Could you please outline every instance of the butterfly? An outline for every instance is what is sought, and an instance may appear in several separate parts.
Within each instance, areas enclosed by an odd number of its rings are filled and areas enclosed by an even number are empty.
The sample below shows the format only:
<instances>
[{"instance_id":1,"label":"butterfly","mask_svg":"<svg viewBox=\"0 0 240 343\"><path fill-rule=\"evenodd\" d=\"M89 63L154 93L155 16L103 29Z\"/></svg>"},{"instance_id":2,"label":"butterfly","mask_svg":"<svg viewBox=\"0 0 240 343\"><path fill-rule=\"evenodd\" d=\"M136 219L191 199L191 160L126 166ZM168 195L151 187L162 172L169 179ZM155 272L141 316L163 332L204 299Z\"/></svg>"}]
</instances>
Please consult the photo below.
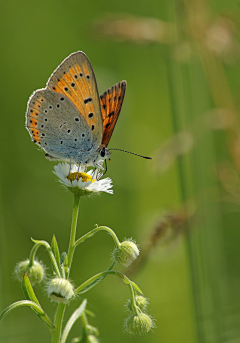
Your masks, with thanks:
<instances>
[{"instance_id":1,"label":"butterfly","mask_svg":"<svg viewBox=\"0 0 240 343\"><path fill-rule=\"evenodd\" d=\"M110 153L107 147L121 110L126 88L126 81L122 81L108 89L99 97L96 79L92 66L88 58L84 52L79 51L69 55L56 69L50 77L45 88L35 91L29 99L26 114L26 127L33 141L47 153L45 155L46 159L73 162L82 166L93 166L96 168L104 169L99 162L109 158Z\"/></svg>"}]
</instances>

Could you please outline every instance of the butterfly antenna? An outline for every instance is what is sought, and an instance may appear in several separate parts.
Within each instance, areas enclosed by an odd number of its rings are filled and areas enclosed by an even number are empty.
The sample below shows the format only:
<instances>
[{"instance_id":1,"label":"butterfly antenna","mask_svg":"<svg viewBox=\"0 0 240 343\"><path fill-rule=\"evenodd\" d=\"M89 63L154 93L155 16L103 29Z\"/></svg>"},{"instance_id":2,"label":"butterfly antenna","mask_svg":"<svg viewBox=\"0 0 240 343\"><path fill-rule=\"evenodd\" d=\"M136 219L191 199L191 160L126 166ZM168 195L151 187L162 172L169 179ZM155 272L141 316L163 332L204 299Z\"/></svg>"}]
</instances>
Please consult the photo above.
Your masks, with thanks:
<instances>
[{"instance_id":1,"label":"butterfly antenna","mask_svg":"<svg viewBox=\"0 0 240 343\"><path fill-rule=\"evenodd\" d=\"M103 174L102 175L102 176L106 174L107 172L107 160L105 158L105 170Z\"/></svg>"},{"instance_id":2,"label":"butterfly antenna","mask_svg":"<svg viewBox=\"0 0 240 343\"><path fill-rule=\"evenodd\" d=\"M151 159L153 158L141 155L131 152L121 149L115 148L111 148L107 150L117 150L125 152L131 154L141 157L147 159Z\"/></svg>"}]
</instances>

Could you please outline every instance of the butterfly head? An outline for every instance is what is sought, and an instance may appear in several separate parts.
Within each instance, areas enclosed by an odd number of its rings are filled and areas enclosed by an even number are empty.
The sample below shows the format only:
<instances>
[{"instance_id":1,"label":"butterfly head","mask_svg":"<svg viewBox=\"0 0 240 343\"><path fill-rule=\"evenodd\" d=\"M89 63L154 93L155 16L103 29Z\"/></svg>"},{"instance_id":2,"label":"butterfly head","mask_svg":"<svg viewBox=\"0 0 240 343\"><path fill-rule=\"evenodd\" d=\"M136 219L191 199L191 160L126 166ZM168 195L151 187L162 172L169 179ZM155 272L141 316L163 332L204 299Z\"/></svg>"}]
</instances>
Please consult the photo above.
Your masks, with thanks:
<instances>
[{"instance_id":1,"label":"butterfly head","mask_svg":"<svg viewBox=\"0 0 240 343\"><path fill-rule=\"evenodd\" d=\"M99 153L100 157L104 160L109 159L110 155L110 153L109 151L106 147L102 147L99 151Z\"/></svg>"}]
</instances>

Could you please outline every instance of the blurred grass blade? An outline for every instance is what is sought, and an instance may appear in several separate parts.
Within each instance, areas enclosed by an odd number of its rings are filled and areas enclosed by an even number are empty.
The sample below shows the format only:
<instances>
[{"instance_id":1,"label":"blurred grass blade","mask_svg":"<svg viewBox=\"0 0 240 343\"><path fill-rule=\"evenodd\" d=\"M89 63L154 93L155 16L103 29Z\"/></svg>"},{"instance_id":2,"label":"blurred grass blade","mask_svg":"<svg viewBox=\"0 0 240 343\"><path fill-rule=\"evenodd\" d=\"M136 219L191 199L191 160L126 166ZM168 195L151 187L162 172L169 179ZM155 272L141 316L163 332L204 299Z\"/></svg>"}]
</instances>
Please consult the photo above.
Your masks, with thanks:
<instances>
[{"instance_id":1,"label":"blurred grass blade","mask_svg":"<svg viewBox=\"0 0 240 343\"><path fill-rule=\"evenodd\" d=\"M189 230L186 235L188 259L192 281L192 295L195 308L195 317L196 331L199 342L206 343L210 341L214 343L224 342L223 336L229 335L228 324L224 317L226 305L230 305L231 292L229 286L228 274L226 270L226 254L224 244L224 218L223 207L219 200L220 189L214 178L213 171L219 158L217 147L226 143L222 136L216 136L213 130L206 130L206 126L200 125L196 129L195 134L198 138L194 143L194 149L178 159L179 177L183 203L190 201L195 202L198 221L194 223L189 221ZM224 84L226 78L219 79L208 73L217 73L219 77L225 71L221 68L219 73L219 63L218 59L211 58L204 65L203 60L208 58L207 49L201 54L201 49L204 44L203 38L205 34L208 10L206 2L196 1L185 1L186 8L181 14L175 10L176 20L179 25L179 32L181 32L181 26L184 22L187 28L199 60L188 59L187 63L182 63L173 58L173 52L169 52L170 57L167 62L169 74L169 80L173 118L173 122L176 133L188 130L189 126L196 122L200 122L199 117L205 124L204 119L214 106L214 100L216 108L227 108L228 101L223 100L225 95L229 97L229 93L224 94L221 90L226 88ZM215 100L220 100L219 104ZM183 39L187 37L179 37Z\"/></svg>"}]
</instances>

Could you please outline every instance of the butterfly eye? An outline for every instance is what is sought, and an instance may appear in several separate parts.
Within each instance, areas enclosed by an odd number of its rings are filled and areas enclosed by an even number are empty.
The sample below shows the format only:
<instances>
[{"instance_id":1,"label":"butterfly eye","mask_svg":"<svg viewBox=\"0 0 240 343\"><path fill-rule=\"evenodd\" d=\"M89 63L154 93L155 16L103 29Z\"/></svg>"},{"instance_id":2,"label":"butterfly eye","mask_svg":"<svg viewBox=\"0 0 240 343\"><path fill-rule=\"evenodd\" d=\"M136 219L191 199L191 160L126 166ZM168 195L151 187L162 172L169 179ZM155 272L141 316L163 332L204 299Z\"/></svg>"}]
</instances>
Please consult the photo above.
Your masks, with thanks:
<instances>
[{"instance_id":1,"label":"butterfly eye","mask_svg":"<svg viewBox=\"0 0 240 343\"><path fill-rule=\"evenodd\" d=\"M100 151L100 155L101 157L105 157L105 148L102 148Z\"/></svg>"}]
</instances>

